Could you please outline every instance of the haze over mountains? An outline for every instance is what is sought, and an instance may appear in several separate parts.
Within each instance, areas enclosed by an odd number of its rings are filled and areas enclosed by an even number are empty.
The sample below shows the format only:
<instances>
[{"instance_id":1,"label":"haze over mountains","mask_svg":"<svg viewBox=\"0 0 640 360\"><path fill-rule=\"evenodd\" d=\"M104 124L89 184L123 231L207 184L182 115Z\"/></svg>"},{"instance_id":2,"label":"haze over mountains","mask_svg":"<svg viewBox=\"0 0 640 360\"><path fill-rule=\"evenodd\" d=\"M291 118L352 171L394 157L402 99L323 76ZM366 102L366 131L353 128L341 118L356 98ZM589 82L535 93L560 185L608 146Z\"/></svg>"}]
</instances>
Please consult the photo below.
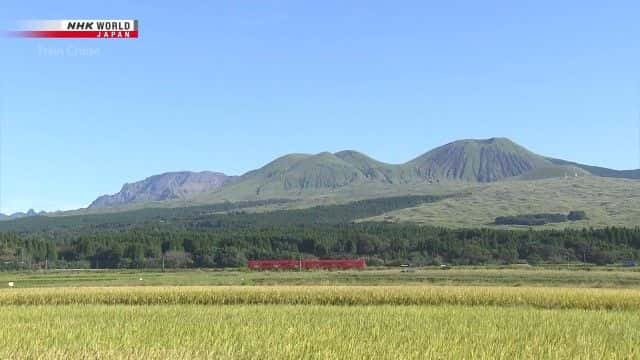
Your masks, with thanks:
<instances>
[{"instance_id":1,"label":"haze over mountains","mask_svg":"<svg viewBox=\"0 0 640 360\"><path fill-rule=\"evenodd\" d=\"M42 215L46 214L47 213L43 211L37 212L33 209L29 209L26 213L24 212L18 212L11 214L4 214L0 213L0 221L7 220L11 220L16 219L33 216Z\"/></svg>"},{"instance_id":2,"label":"haze over mountains","mask_svg":"<svg viewBox=\"0 0 640 360\"><path fill-rule=\"evenodd\" d=\"M317 154L291 154L280 157L260 168L237 177L213 172L181 172L156 175L139 182L124 185L121 191L113 195L101 196L90 205L90 209L102 209L154 202L178 200L241 200L293 197L302 198L311 194L326 193L353 188L372 197L385 195L385 191L401 186L418 185L425 187L453 183L485 184L506 180L529 180L573 176L593 176L640 179L640 170L621 171L585 165L563 160L548 158L534 153L506 138L493 138L484 140L460 140L439 147L403 164L389 164L378 161L364 154L350 150L333 153L325 152Z\"/></svg>"}]
</instances>

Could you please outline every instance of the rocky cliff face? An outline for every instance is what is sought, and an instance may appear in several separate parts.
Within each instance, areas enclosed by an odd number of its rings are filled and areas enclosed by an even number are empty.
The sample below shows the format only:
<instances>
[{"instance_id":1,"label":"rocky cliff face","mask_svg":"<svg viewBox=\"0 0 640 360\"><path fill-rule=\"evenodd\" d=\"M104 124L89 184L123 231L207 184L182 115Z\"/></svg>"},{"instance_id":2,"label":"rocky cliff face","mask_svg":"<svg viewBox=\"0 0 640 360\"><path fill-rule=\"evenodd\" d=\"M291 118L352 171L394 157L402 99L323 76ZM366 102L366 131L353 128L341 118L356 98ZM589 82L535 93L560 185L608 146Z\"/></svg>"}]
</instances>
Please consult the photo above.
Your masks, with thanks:
<instances>
[{"instance_id":1,"label":"rocky cliff face","mask_svg":"<svg viewBox=\"0 0 640 360\"><path fill-rule=\"evenodd\" d=\"M232 176L228 176L222 173L204 171L206 172L174 172L153 176L141 181L124 185L118 193L111 195L104 195L95 200L90 206L90 208L98 208L111 207L139 202L147 202L186 198L194 196L200 193L210 192L219 188L235 178Z\"/></svg>"}]
</instances>

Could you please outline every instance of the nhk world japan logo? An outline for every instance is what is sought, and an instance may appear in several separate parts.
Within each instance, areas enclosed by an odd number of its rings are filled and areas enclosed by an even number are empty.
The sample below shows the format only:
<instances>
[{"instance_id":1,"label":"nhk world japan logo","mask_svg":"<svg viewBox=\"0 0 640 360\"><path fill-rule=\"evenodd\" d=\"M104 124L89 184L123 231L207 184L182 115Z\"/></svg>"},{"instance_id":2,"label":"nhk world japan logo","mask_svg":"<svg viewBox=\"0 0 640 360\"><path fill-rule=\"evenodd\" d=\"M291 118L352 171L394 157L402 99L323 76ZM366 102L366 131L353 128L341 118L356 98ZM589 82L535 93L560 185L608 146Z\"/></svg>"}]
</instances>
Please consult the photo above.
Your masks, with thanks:
<instances>
[{"instance_id":1,"label":"nhk world japan logo","mask_svg":"<svg viewBox=\"0 0 640 360\"><path fill-rule=\"evenodd\" d=\"M138 20L29 20L21 23L18 30L10 31L11 35L19 37L34 38L71 38L116 39L133 39L138 38L139 34Z\"/></svg>"}]
</instances>

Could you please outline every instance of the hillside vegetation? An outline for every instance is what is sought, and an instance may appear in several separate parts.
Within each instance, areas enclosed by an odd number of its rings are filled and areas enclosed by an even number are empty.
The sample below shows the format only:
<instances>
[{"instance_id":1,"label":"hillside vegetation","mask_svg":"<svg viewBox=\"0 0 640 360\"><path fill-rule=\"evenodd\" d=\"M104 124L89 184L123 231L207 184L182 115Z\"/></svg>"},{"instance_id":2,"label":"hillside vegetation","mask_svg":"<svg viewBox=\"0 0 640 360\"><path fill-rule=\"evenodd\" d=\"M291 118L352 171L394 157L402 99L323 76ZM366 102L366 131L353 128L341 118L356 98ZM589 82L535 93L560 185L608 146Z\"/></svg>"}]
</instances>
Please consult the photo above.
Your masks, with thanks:
<instances>
[{"instance_id":1,"label":"hillside vegetation","mask_svg":"<svg viewBox=\"0 0 640 360\"><path fill-rule=\"evenodd\" d=\"M369 221L412 222L422 224L455 227L493 227L497 217L536 213L567 213L574 210L585 211L588 216L585 220L544 225L545 228L570 228L621 226L634 227L640 225L640 181L587 176L529 181L504 181L481 186L469 190L469 195L446 199L437 203L402 209L364 220Z\"/></svg>"},{"instance_id":2,"label":"hillside vegetation","mask_svg":"<svg viewBox=\"0 0 640 360\"><path fill-rule=\"evenodd\" d=\"M555 165L544 157L535 154L507 139L501 138L494 138L485 140L461 140L440 147L404 164L394 165L381 162L355 151L342 151L334 154L326 152L314 155L295 154L281 157L259 169L250 172L242 176L238 180L200 198L210 200L242 200L261 199L274 197L306 199L321 196L329 196L349 198L351 188L369 197L383 196L386 189L397 192L405 190L410 187L421 189L421 193L435 191L442 186L458 187L462 184L486 183L524 175L536 171L531 176L537 178L557 177L578 172L584 176L586 172L570 166Z\"/></svg>"},{"instance_id":3,"label":"hillside vegetation","mask_svg":"<svg viewBox=\"0 0 640 360\"><path fill-rule=\"evenodd\" d=\"M532 170L549 166L550 162L541 156L535 154L505 138L492 138L485 140L466 140L458 141L442 146L431 151L406 164L409 168L414 169L417 174L423 177L444 180L454 179L478 182L490 182L524 174Z\"/></svg>"},{"instance_id":4,"label":"hillside vegetation","mask_svg":"<svg viewBox=\"0 0 640 360\"><path fill-rule=\"evenodd\" d=\"M463 264L560 263L583 261L599 264L609 264L640 259L640 238L638 197L640 182L629 180L579 177L577 178L530 181L504 181L449 195L405 196L369 199L348 203L293 209L272 209L291 205L290 200L270 200L212 205L199 207L148 209L116 213L58 217L38 216L0 223L0 267L7 269L52 267L80 268L159 267L164 257L170 267L215 267L244 266L247 259L257 258L342 257L366 257L370 265L410 263L425 265L448 263ZM588 218L572 216L573 221L538 226L543 229L565 227L576 230L546 231L484 229L502 227L494 224L495 218L528 214L567 214L571 211L585 212ZM611 223L620 225L612 229Z\"/></svg>"},{"instance_id":5,"label":"hillside vegetation","mask_svg":"<svg viewBox=\"0 0 640 360\"><path fill-rule=\"evenodd\" d=\"M362 199L396 195L436 194L443 188L454 188L510 180L533 180L593 175L597 176L623 178L636 178L638 171L620 171L584 165L562 160L547 158L534 153L506 138L491 138L482 140L459 140L439 147L403 164L390 164L379 161L357 151L347 150L334 153L326 152L315 154L291 154L280 157L258 169L250 171L239 177L231 177L218 173L170 173L151 177L140 182L125 185L119 193L98 198L86 212L120 211L143 207L157 207L198 205L229 201L251 201L280 198L311 202L315 205L322 204L323 199L331 199L336 202L347 202Z\"/></svg>"},{"instance_id":6,"label":"hillside vegetation","mask_svg":"<svg viewBox=\"0 0 640 360\"><path fill-rule=\"evenodd\" d=\"M603 265L640 259L640 229L618 228L551 231L496 230L492 229L452 229L404 224L372 223L355 224L351 223L332 224L330 215L327 223L307 222L312 218L304 210L271 212L267 222L258 214L223 214L164 222L151 222L128 228L101 226L70 229L53 229L28 233L0 233L0 269L41 269L47 267L71 268L159 268L163 262L171 268L198 267L244 267L248 259L350 258L365 257L369 265L396 265L407 263L418 265L461 264L563 263L582 261ZM318 208L319 215L326 211Z\"/></svg>"}]
</instances>

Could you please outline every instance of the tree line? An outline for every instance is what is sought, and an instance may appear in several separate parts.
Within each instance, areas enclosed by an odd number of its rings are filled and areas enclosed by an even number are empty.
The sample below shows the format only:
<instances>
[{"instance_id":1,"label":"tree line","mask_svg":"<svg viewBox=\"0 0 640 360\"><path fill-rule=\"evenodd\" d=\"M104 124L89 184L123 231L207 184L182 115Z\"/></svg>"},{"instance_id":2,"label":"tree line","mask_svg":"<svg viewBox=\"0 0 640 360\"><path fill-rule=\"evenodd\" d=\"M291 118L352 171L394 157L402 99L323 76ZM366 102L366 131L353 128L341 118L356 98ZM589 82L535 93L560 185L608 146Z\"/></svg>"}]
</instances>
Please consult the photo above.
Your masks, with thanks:
<instances>
[{"instance_id":1,"label":"tree line","mask_svg":"<svg viewBox=\"0 0 640 360\"><path fill-rule=\"evenodd\" d=\"M120 213L57 217L37 217L0 223L0 269L32 269L48 267L69 268L159 268L164 264L168 267L242 267L248 259L308 258L366 258L368 265L393 265L404 263L419 265L458 264L561 263L581 261L603 264L640 259L640 228L615 228L572 230L545 230L453 229L412 224L372 223L356 223L352 221L428 202L440 201L446 196L401 196L358 201L346 204L328 205L294 210L262 211L290 200L272 200L257 202L229 203L188 208L146 209ZM584 212L571 215L584 216Z\"/></svg>"},{"instance_id":2,"label":"tree line","mask_svg":"<svg viewBox=\"0 0 640 360\"><path fill-rule=\"evenodd\" d=\"M48 234L40 233L32 234L0 233L0 269L55 267L68 268L149 268L160 267L163 260L170 267L243 267L248 259L266 259L307 257L324 258L366 258L369 265L396 265L402 263L417 265L460 264L561 263L583 261L596 264L607 264L640 259L640 228L615 228L572 230L540 230L453 229L402 224L376 223L350 223L346 224L319 224L201 228L177 228L153 226L113 231L97 231L61 236L55 233Z\"/></svg>"},{"instance_id":3,"label":"tree line","mask_svg":"<svg viewBox=\"0 0 640 360\"><path fill-rule=\"evenodd\" d=\"M568 214L554 213L524 214L512 216L500 216L495 219L494 223L498 225L513 225L538 226L553 223L560 223L570 221L578 221L587 219L585 211L578 211L570 211Z\"/></svg>"}]
</instances>

